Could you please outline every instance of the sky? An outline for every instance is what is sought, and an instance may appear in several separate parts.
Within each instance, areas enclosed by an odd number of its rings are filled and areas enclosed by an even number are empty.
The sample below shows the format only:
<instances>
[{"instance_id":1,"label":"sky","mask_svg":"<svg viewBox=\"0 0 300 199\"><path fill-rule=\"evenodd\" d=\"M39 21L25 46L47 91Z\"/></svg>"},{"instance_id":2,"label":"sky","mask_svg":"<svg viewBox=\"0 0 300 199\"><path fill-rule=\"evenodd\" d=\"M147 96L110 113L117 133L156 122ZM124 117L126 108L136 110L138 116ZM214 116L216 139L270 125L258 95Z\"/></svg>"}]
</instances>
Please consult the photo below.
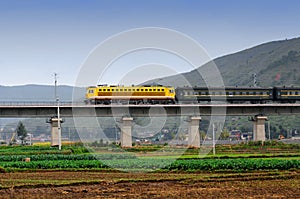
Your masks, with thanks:
<instances>
[{"instance_id":1,"label":"sky","mask_svg":"<svg viewBox=\"0 0 300 199\"><path fill-rule=\"evenodd\" d=\"M125 31L147 27L154 27L174 30L189 37L197 42L211 59L243 50L270 41L287 39L299 37L300 31L300 1L295 0L148 0L28 0L0 0L0 85L7 86L33 84L54 85L54 73L58 73L58 85L75 85L82 68L92 52L100 45L108 39ZM92 82L99 83L117 84L121 82L128 84L135 84L156 77L188 71L194 68L183 59L171 53L154 50L144 50L137 52L133 52L117 58Z\"/></svg>"}]
</instances>

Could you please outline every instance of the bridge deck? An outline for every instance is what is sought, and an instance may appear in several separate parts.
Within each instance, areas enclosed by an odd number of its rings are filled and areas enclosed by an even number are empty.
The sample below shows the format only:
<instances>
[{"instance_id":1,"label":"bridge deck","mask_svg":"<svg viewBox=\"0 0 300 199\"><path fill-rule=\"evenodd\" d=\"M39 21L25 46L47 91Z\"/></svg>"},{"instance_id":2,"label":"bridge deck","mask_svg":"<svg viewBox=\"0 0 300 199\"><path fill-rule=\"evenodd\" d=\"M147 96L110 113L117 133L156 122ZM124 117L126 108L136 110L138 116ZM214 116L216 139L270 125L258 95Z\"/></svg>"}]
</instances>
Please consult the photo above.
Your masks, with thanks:
<instances>
[{"instance_id":1,"label":"bridge deck","mask_svg":"<svg viewBox=\"0 0 300 199\"><path fill-rule=\"evenodd\" d=\"M127 115L134 117L161 116L189 116L202 115L200 116L209 115L245 115L245 116L262 114L265 115L277 115L300 114L300 104L186 104L164 105L93 105L71 104L62 104L60 107L60 111L61 117L71 117L75 116L90 117L109 117L114 116L119 117ZM28 104L18 105L12 104L10 105L0 105L0 117L8 118L11 117L17 118L36 117L49 117L57 115L57 105L51 104L40 104L36 105L32 104Z\"/></svg>"}]
</instances>

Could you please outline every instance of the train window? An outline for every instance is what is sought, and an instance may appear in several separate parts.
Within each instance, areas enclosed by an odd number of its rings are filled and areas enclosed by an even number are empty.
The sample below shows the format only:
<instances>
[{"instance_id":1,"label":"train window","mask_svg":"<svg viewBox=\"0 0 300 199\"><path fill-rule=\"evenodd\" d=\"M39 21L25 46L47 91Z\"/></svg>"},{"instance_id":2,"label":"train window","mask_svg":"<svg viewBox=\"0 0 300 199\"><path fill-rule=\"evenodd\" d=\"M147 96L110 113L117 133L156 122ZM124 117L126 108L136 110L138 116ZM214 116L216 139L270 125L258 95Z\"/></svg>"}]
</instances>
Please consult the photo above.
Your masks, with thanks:
<instances>
[{"instance_id":1,"label":"train window","mask_svg":"<svg viewBox=\"0 0 300 199\"><path fill-rule=\"evenodd\" d=\"M141 89L141 91L144 91L144 89Z\"/></svg>"},{"instance_id":2,"label":"train window","mask_svg":"<svg viewBox=\"0 0 300 199\"><path fill-rule=\"evenodd\" d=\"M103 91L106 91L106 89L103 89Z\"/></svg>"},{"instance_id":3,"label":"train window","mask_svg":"<svg viewBox=\"0 0 300 199\"><path fill-rule=\"evenodd\" d=\"M115 91L115 89L110 89L113 91Z\"/></svg>"},{"instance_id":4,"label":"train window","mask_svg":"<svg viewBox=\"0 0 300 199\"><path fill-rule=\"evenodd\" d=\"M107 91L110 91L110 89L107 89Z\"/></svg>"},{"instance_id":5,"label":"train window","mask_svg":"<svg viewBox=\"0 0 300 199\"><path fill-rule=\"evenodd\" d=\"M145 89L145 91L148 91L148 89Z\"/></svg>"},{"instance_id":6,"label":"train window","mask_svg":"<svg viewBox=\"0 0 300 199\"><path fill-rule=\"evenodd\" d=\"M137 89L138 92L140 89Z\"/></svg>"},{"instance_id":7,"label":"train window","mask_svg":"<svg viewBox=\"0 0 300 199\"><path fill-rule=\"evenodd\" d=\"M89 93L94 93L94 90L89 90Z\"/></svg>"},{"instance_id":8,"label":"train window","mask_svg":"<svg viewBox=\"0 0 300 199\"><path fill-rule=\"evenodd\" d=\"M149 89L149 91L152 91L152 89Z\"/></svg>"},{"instance_id":9,"label":"train window","mask_svg":"<svg viewBox=\"0 0 300 199\"><path fill-rule=\"evenodd\" d=\"M120 91L123 91L123 89L120 89Z\"/></svg>"},{"instance_id":10,"label":"train window","mask_svg":"<svg viewBox=\"0 0 300 199\"><path fill-rule=\"evenodd\" d=\"M102 89L99 89L99 91L102 91Z\"/></svg>"},{"instance_id":11,"label":"train window","mask_svg":"<svg viewBox=\"0 0 300 199\"><path fill-rule=\"evenodd\" d=\"M131 91L131 89L128 89L128 91Z\"/></svg>"},{"instance_id":12,"label":"train window","mask_svg":"<svg viewBox=\"0 0 300 199\"><path fill-rule=\"evenodd\" d=\"M295 95L298 95L298 92L296 90Z\"/></svg>"},{"instance_id":13,"label":"train window","mask_svg":"<svg viewBox=\"0 0 300 199\"><path fill-rule=\"evenodd\" d=\"M161 90L164 91L164 89Z\"/></svg>"},{"instance_id":14,"label":"train window","mask_svg":"<svg viewBox=\"0 0 300 199\"><path fill-rule=\"evenodd\" d=\"M160 91L160 89L157 90Z\"/></svg>"},{"instance_id":15,"label":"train window","mask_svg":"<svg viewBox=\"0 0 300 199\"><path fill-rule=\"evenodd\" d=\"M116 91L119 91L119 89L116 89Z\"/></svg>"},{"instance_id":16,"label":"train window","mask_svg":"<svg viewBox=\"0 0 300 199\"><path fill-rule=\"evenodd\" d=\"M132 91L135 91L135 89L132 89Z\"/></svg>"},{"instance_id":17,"label":"train window","mask_svg":"<svg viewBox=\"0 0 300 199\"><path fill-rule=\"evenodd\" d=\"M156 89L153 89L153 91L156 91Z\"/></svg>"},{"instance_id":18,"label":"train window","mask_svg":"<svg viewBox=\"0 0 300 199\"><path fill-rule=\"evenodd\" d=\"M124 89L124 91L127 91L127 89Z\"/></svg>"}]
</instances>

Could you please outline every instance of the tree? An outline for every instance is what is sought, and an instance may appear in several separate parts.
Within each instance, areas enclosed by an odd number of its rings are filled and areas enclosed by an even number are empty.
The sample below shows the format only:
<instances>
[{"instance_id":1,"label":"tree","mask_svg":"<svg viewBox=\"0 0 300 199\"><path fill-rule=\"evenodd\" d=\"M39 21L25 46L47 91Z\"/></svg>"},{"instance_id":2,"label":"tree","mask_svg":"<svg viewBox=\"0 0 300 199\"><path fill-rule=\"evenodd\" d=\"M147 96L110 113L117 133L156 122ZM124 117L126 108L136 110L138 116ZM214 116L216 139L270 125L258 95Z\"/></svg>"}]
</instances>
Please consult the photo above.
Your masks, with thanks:
<instances>
[{"instance_id":1,"label":"tree","mask_svg":"<svg viewBox=\"0 0 300 199\"><path fill-rule=\"evenodd\" d=\"M17 135L21 141L23 146L25 143L25 139L27 136L27 131L23 123L20 121L18 124L16 131Z\"/></svg>"},{"instance_id":2,"label":"tree","mask_svg":"<svg viewBox=\"0 0 300 199\"><path fill-rule=\"evenodd\" d=\"M229 138L230 134L230 133L226 128L221 132L220 137L223 141L224 140L228 138Z\"/></svg>"}]
</instances>

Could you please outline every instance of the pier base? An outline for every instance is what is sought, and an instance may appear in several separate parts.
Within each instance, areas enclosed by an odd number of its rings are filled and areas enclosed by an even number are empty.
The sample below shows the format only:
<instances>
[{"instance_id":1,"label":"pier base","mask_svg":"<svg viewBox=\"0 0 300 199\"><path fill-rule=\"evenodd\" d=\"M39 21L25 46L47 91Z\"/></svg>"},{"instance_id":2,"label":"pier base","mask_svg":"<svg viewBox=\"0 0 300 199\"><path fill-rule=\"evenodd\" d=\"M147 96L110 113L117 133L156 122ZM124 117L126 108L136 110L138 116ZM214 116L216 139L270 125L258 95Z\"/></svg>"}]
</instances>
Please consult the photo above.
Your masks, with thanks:
<instances>
[{"instance_id":1,"label":"pier base","mask_svg":"<svg viewBox=\"0 0 300 199\"><path fill-rule=\"evenodd\" d=\"M201 117L199 116L194 116L190 118L188 132L188 147L196 148L200 148L200 141L199 126L201 119Z\"/></svg>"},{"instance_id":2,"label":"pier base","mask_svg":"<svg viewBox=\"0 0 300 199\"><path fill-rule=\"evenodd\" d=\"M256 141L265 141L266 137L265 139L265 122L267 119L267 117L265 116L255 116L253 119L253 140Z\"/></svg>"},{"instance_id":3,"label":"pier base","mask_svg":"<svg viewBox=\"0 0 300 199\"><path fill-rule=\"evenodd\" d=\"M124 148L128 148L132 147L132 124L133 118L129 117L123 117L121 121L122 122L121 127L121 147Z\"/></svg>"},{"instance_id":4,"label":"pier base","mask_svg":"<svg viewBox=\"0 0 300 199\"><path fill-rule=\"evenodd\" d=\"M60 124L59 123L59 122L58 118L54 117L50 118L52 119L46 120L48 121L46 122L51 124L51 146L60 146L61 144L61 127L60 125L62 122L63 124L63 121L60 117Z\"/></svg>"}]
</instances>

